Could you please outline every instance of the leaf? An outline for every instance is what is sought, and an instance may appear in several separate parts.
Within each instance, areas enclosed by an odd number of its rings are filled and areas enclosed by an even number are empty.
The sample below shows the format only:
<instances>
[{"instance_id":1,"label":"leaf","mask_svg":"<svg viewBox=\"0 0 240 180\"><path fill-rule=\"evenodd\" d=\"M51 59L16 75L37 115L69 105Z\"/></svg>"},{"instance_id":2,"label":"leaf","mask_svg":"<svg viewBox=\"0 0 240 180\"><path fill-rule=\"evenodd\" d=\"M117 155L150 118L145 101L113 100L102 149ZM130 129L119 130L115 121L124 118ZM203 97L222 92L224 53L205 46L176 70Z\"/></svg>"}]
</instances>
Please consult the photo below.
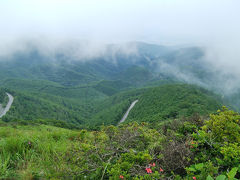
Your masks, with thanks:
<instances>
[{"instance_id":1,"label":"leaf","mask_svg":"<svg viewBox=\"0 0 240 180\"><path fill-rule=\"evenodd\" d=\"M196 169L192 167L189 167L188 170L194 172L196 172Z\"/></svg>"},{"instance_id":2,"label":"leaf","mask_svg":"<svg viewBox=\"0 0 240 180\"><path fill-rule=\"evenodd\" d=\"M197 170L201 171L203 169L204 165L203 163L198 163L200 164L196 164L195 167Z\"/></svg>"},{"instance_id":3,"label":"leaf","mask_svg":"<svg viewBox=\"0 0 240 180\"><path fill-rule=\"evenodd\" d=\"M226 178L226 176L224 175L220 175L216 177L216 180L225 180Z\"/></svg>"},{"instance_id":4,"label":"leaf","mask_svg":"<svg viewBox=\"0 0 240 180\"><path fill-rule=\"evenodd\" d=\"M229 178L229 179L233 179L235 176L238 170L238 168L236 166L234 169L233 167L229 173L227 173L227 174Z\"/></svg>"},{"instance_id":5,"label":"leaf","mask_svg":"<svg viewBox=\"0 0 240 180\"><path fill-rule=\"evenodd\" d=\"M214 180L209 174L206 179L207 180Z\"/></svg>"}]
</instances>

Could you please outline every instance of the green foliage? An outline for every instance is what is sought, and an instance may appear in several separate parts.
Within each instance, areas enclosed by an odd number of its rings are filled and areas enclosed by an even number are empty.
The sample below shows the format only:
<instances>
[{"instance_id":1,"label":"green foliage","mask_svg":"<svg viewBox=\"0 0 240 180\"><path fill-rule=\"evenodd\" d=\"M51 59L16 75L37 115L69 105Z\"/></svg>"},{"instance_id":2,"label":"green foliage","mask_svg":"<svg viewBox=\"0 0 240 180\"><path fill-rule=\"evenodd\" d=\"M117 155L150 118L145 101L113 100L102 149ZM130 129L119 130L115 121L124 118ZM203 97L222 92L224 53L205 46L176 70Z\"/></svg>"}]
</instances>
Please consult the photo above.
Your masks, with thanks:
<instances>
[{"instance_id":1,"label":"green foliage","mask_svg":"<svg viewBox=\"0 0 240 180\"><path fill-rule=\"evenodd\" d=\"M150 122L154 123L168 119L172 119L182 117L188 117L196 113L203 115L209 113L214 112L221 107L221 104L217 97L210 92L204 89L199 88L195 86L182 84L175 84L173 85L164 85L154 88L149 88L143 95L139 97L139 101L132 110L129 115L128 121L139 121Z\"/></svg>"},{"instance_id":2,"label":"green foliage","mask_svg":"<svg viewBox=\"0 0 240 180\"><path fill-rule=\"evenodd\" d=\"M195 162L201 162L210 161L214 166L219 168L218 173L223 175L218 176L217 179L234 179L237 174L239 164L240 160L240 141L239 136L240 130L240 126L239 122L240 116L239 114L231 110L229 110L225 107L224 107L215 114L210 115L210 119L205 121L203 127L202 125L201 130L198 130L197 133L193 133L193 138L195 139L195 143L193 149L195 156ZM216 175L210 173L211 177L216 177ZM227 171L232 168L229 172Z\"/></svg>"},{"instance_id":3,"label":"green foliage","mask_svg":"<svg viewBox=\"0 0 240 180\"><path fill-rule=\"evenodd\" d=\"M212 124L227 117L226 127L228 127L227 122L232 123L237 121L238 113L234 113L225 108L217 114L213 115L207 121L204 117L193 115L195 116L165 122L151 129L152 124L142 123L121 124L118 126L101 126L100 130L96 131L80 130L69 130L50 126L40 125L28 125L26 126L14 124L11 126L6 124L0 128L0 178L31 179L123 179L164 179L168 178L181 179L216 179L220 180L225 179L233 180L239 178L239 147L234 135L232 133L224 134L215 125L214 128L218 131L212 130ZM216 133L223 135L226 138L215 138Z\"/></svg>"},{"instance_id":4,"label":"green foliage","mask_svg":"<svg viewBox=\"0 0 240 180\"><path fill-rule=\"evenodd\" d=\"M198 134L193 134L198 143L198 147L203 150L200 156L207 158L208 157L212 157L212 160L215 161L217 160L218 164L222 166L234 167L234 166L238 165L240 152L240 147L239 145L240 141L239 136L240 130L239 121L240 115L233 111L229 110L225 107L223 107L222 111L218 111L218 114L210 115L210 119L206 121L204 126L198 132Z\"/></svg>"},{"instance_id":5,"label":"green foliage","mask_svg":"<svg viewBox=\"0 0 240 180\"><path fill-rule=\"evenodd\" d=\"M187 72L208 85L218 86L202 61L195 61L204 55L199 48L191 48L173 49L165 47L140 43L135 43L140 53L136 56L123 54L115 50L119 49L111 45L107 47L110 53L100 58L91 59L91 61L76 61L76 59L70 59L63 54L56 54L57 61L52 61L40 53L34 47L27 53L18 52L12 56L10 61L0 60L0 95L0 102L4 107L8 100L6 92L11 93L14 97L14 102L9 112L0 121L0 179L121 179L209 179L239 179L240 145L240 115L225 108L209 117L202 116L216 111L222 104L220 98L207 90L192 85L180 84L178 78L170 72L156 72L156 64L163 63L172 67L172 65L183 72ZM140 100L131 111L125 124L116 126L132 102L136 99ZM231 101L238 105L237 93ZM76 130L84 127L92 130ZM126 124L131 121L135 123Z\"/></svg>"},{"instance_id":6,"label":"green foliage","mask_svg":"<svg viewBox=\"0 0 240 180\"><path fill-rule=\"evenodd\" d=\"M131 84L134 84L136 86L142 85L147 82L153 79L153 74L147 69L143 67L135 66L131 66L133 67L130 67L124 71L120 73L117 75L117 79L121 79L121 80Z\"/></svg>"},{"instance_id":7,"label":"green foliage","mask_svg":"<svg viewBox=\"0 0 240 180\"><path fill-rule=\"evenodd\" d=\"M214 177L218 172L218 167L214 167L214 165L209 161L210 162L196 164L189 166L191 167L186 168L187 173L189 177L196 177L198 179L209 179L210 177Z\"/></svg>"},{"instance_id":8,"label":"green foliage","mask_svg":"<svg viewBox=\"0 0 240 180\"><path fill-rule=\"evenodd\" d=\"M117 93L118 92L119 92L126 89L132 85L128 83L120 80L114 81L109 81L103 80L105 81L101 81L94 86L95 89L98 90L98 91L110 96Z\"/></svg>"},{"instance_id":9,"label":"green foliage","mask_svg":"<svg viewBox=\"0 0 240 180\"><path fill-rule=\"evenodd\" d=\"M47 120L48 119L52 119L59 120L78 125L82 122L83 118L80 117L77 112L57 103L52 102L41 98L30 95L23 93L8 91L10 93L14 96L14 100L10 110L7 114L7 115L2 118L3 121L7 122L14 121L18 121L22 120L36 122L37 119L43 119Z\"/></svg>"},{"instance_id":10,"label":"green foliage","mask_svg":"<svg viewBox=\"0 0 240 180\"><path fill-rule=\"evenodd\" d=\"M82 178L86 176L89 179L99 179L103 178L115 179L122 175L126 178L139 177L157 178L160 177L159 164L152 166L153 173L147 175L145 170L154 159L154 154L147 149L159 147L162 139L157 131L135 123L119 127L110 126L108 127L102 127L102 130L97 132L95 131L92 132L84 130L78 131L73 131L41 125L41 126L0 127L0 134L1 138L0 143L1 164L0 168L1 178L18 178L22 179L41 178Z\"/></svg>"},{"instance_id":11,"label":"green foliage","mask_svg":"<svg viewBox=\"0 0 240 180\"><path fill-rule=\"evenodd\" d=\"M4 89L0 89L0 103L2 108L3 108L7 105L8 101L8 96L6 94L6 90Z\"/></svg>"},{"instance_id":12,"label":"green foliage","mask_svg":"<svg viewBox=\"0 0 240 180\"><path fill-rule=\"evenodd\" d=\"M239 123L240 125L239 119L240 121L240 115L237 113L233 111L228 110L226 107L223 107L222 111L218 111L218 114L210 116L210 120L206 121L206 125L202 128L205 132L209 130L211 131L211 135L212 135L216 142L224 141L229 143L240 142L240 130Z\"/></svg>"},{"instance_id":13,"label":"green foliage","mask_svg":"<svg viewBox=\"0 0 240 180\"><path fill-rule=\"evenodd\" d=\"M103 124L108 125L112 124L117 125L129 107L132 102L140 97L146 90L147 89L137 89L135 90L131 90L124 92L119 93L104 100L99 102L96 102L95 107L96 111L95 113L89 121L90 126L93 125L98 126Z\"/></svg>"},{"instance_id":14,"label":"green foliage","mask_svg":"<svg viewBox=\"0 0 240 180\"><path fill-rule=\"evenodd\" d=\"M237 178L235 178L235 177L237 173L240 169L240 168L235 167L233 168L227 173L225 174L227 175L223 175L223 174L217 176L216 179L217 180L237 180ZM207 180L214 180L211 175L208 175Z\"/></svg>"},{"instance_id":15,"label":"green foliage","mask_svg":"<svg viewBox=\"0 0 240 180\"><path fill-rule=\"evenodd\" d=\"M59 127L82 127L94 129L98 129L101 124L110 125L110 124L117 125L130 105L134 100L139 99L139 101L131 111L128 118L129 121L141 121L158 123L160 121L176 118L183 116L190 116L195 113L206 114L215 110L220 104L214 95L205 90L193 86L176 84L168 85L163 85L159 87L146 88L129 90L133 85L121 80L110 81L104 80L97 82L93 82L86 85L76 86L65 86L48 80L14 79L8 79L3 81L2 85L11 89L2 89L2 92L11 92L15 99L11 108L3 120L7 122L18 121L35 122L39 119L46 120L45 124L51 124L55 120L67 122L67 126L57 125Z\"/></svg>"}]
</instances>

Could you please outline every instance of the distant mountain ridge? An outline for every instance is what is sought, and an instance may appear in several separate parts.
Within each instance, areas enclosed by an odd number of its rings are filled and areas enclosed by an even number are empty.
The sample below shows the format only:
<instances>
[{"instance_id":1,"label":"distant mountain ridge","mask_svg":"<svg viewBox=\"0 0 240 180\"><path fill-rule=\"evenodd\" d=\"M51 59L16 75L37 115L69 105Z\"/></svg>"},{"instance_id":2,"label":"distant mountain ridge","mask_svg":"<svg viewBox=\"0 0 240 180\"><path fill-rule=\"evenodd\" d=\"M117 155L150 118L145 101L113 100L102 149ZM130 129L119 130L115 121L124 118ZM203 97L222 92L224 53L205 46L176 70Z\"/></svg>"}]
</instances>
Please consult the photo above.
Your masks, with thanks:
<instances>
[{"instance_id":1,"label":"distant mountain ridge","mask_svg":"<svg viewBox=\"0 0 240 180\"><path fill-rule=\"evenodd\" d=\"M16 94L16 101L12 111L5 118L6 122L18 119L26 120L35 119L53 119L69 123L74 126L88 126L106 124L116 124L132 101L143 96L146 89L159 87L159 94L149 93L162 99L161 86L165 84L174 84L172 88L177 89L179 83L186 84L196 84L219 93L217 88L219 85L211 68L204 59L204 51L199 47L173 47L163 46L138 42L130 43L125 46L115 45L108 45L105 50L97 56L90 56L86 58L72 55L68 52L74 52L74 44L72 51L64 52L64 47L62 52L58 51L50 55L42 52L34 46L27 51L17 52L10 57L0 58L0 87L7 88L11 91ZM209 104L214 103L208 111L201 111L198 106L197 109L201 112L207 113L219 107L220 101L213 102L211 97L200 91L199 97L203 98L203 104L210 108ZM172 111L161 112L161 118L167 117L174 118L171 114L176 111L183 112L178 106L174 106ZM132 114L139 110L138 106L143 102L139 98L139 102L129 115L129 120L136 120ZM193 93L188 85L184 85L179 89L185 92ZM193 108L195 95L192 95L188 108ZM158 112L153 111L154 114L145 113L150 117L155 116ZM179 103L180 99L175 99L175 104ZM119 101L110 102L115 98ZM24 105L29 110L23 109ZM34 116L34 109L37 109ZM189 113L181 113L185 115Z\"/></svg>"}]
</instances>

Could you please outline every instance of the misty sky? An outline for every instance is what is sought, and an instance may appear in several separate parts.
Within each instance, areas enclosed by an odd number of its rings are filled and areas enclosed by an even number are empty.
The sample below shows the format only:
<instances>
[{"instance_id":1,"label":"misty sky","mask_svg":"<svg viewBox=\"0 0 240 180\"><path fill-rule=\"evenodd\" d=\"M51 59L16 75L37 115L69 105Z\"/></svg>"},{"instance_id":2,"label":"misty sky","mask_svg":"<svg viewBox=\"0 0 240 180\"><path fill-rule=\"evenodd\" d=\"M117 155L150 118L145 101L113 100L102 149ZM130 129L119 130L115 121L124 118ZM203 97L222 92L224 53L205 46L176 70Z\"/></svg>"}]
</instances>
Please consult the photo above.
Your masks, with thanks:
<instances>
[{"instance_id":1,"label":"misty sky","mask_svg":"<svg viewBox=\"0 0 240 180\"><path fill-rule=\"evenodd\" d=\"M94 42L92 47L87 50L92 54L100 47L95 44L110 43L115 43L133 41L141 41L166 45L199 45L207 47L206 58L217 65L220 69L223 66L230 71L240 73L240 0L0 0L0 55L12 53L14 49L21 48L23 40L42 40L42 47L58 44L67 41L85 41Z\"/></svg>"},{"instance_id":2,"label":"misty sky","mask_svg":"<svg viewBox=\"0 0 240 180\"><path fill-rule=\"evenodd\" d=\"M2 41L11 39L28 38L36 38L40 37L68 39L81 39L107 42L130 41L142 41L172 44L203 43L217 41L221 38L230 40L231 38L235 39L240 33L240 0L0 0L0 37Z\"/></svg>"},{"instance_id":3,"label":"misty sky","mask_svg":"<svg viewBox=\"0 0 240 180\"><path fill-rule=\"evenodd\" d=\"M221 72L223 78L225 74L232 74L236 80L230 82L230 84L240 84L240 0L0 0L0 57L10 56L16 51L26 51L28 47L25 42L33 41L46 55L54 54L55 50L62 46L67 47L70 55L75 56L75 54L70 50L75 48L72 42L85 42L74 51L77 57L92 57L100 55L105 47L101 44L112 43L122 43L132 41L141 41L165 45L197 45L205 48L205 55L204 59L208 61L213 65L213 71ZM123 47L123 51L128 53L136 50L128 47ZM227 80L223 80L225 84L229 84ZM230 87L235 88L235 86L229 85L225 86Z\"/></svg>"}]
</instances>

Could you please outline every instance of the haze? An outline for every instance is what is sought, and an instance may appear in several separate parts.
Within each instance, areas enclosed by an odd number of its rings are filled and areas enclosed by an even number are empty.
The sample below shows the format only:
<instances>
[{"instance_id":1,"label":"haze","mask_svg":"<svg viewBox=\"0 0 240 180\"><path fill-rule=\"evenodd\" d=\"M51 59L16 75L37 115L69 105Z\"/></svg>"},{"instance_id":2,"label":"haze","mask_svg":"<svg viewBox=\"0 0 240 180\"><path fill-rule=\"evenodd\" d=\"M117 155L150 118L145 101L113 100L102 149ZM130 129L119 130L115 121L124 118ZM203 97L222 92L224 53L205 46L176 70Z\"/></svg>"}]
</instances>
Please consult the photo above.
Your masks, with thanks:
<instances>
[{"instance_id":1,"label":"haze","mask_svg":"<svg viewBox=\"0 0 240 180\"><path fill-rule=\"evenodd\" d=\"M122 43L132 41L141 41L165 45L198 45L206 48L206 60L212 63L217 70L221 70L223 74L231 72L237 77L239 76L240 65L239 61L240 53L239 49L240 45L240 25L239 21L240 15L240 0L143 0L100 0L89 0L87 1L79 0L3 0L0 3L0 21L1 25L0 32L0 55L6 54L10 54L17 49L25 49L24 42L27 40L40 42L41 47L44 47L46 51L66 41L84 41L88 42L87 53L94 54L101 52L101 45L107 43Z\"/></svg>"},{"instance_id":2,"label":"haze","mask_svg":"<svg viewBox=\"0 0 240 180\"><path fill-rule=\"evenodd\" d=\"M240 15L239 9L240 3L238 0L191 0L130 0L132 1L124 0L90 0L86 1L80 0L10 0L0 1L0 20L1 24L0 33L1 39L11 39L27 37L29 38L42 36L46 37L83 39L108 42L125 41L148 41L160 43L183 44L200 42L202 43L215 41L222 36L227 36L231 37L237 33L239 35L240 26L238 22Z\"/></svg>"}]
</instances>

